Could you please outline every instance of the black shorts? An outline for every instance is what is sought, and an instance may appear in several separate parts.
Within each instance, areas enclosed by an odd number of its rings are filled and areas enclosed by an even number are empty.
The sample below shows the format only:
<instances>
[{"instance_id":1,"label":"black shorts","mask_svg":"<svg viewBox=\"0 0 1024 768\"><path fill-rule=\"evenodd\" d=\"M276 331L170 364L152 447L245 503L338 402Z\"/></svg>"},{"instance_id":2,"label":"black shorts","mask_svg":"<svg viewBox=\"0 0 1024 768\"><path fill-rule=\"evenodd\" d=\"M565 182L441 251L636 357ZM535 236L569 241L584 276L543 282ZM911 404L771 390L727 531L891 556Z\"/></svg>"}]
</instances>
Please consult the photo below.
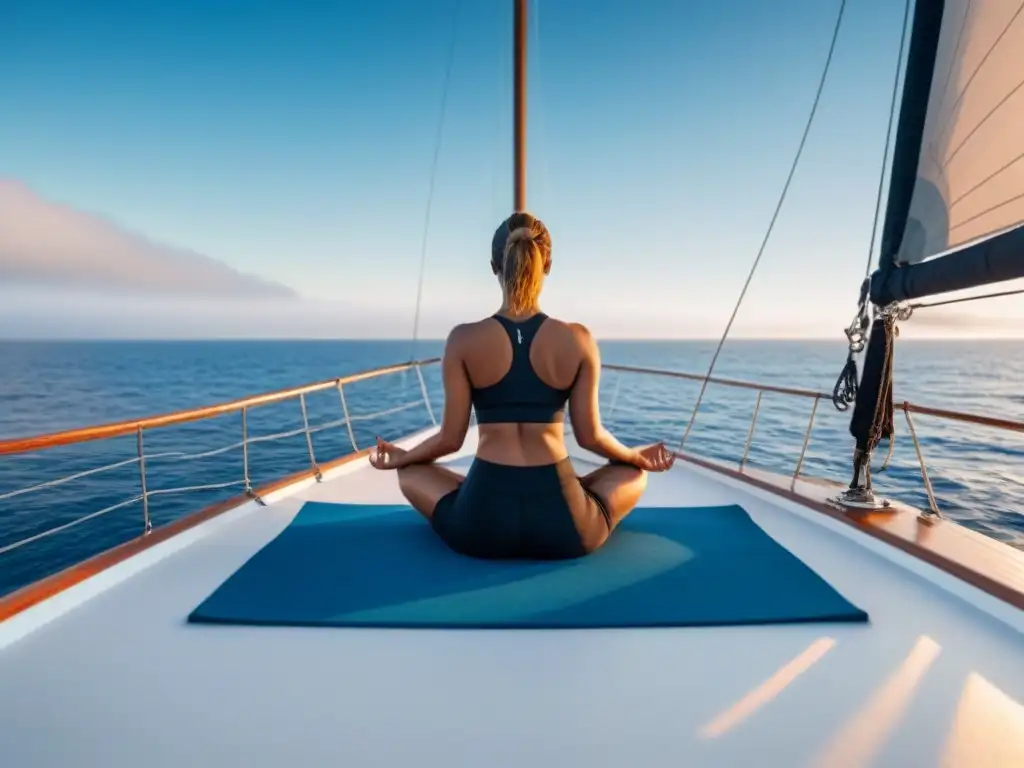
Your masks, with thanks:
<instances>
[{"instance_id":1,"label":"black shorts","mask_svg":"<svg viewBox=\"0 0 1024 768\"><path fill-rule=\"evenodd\" d=\"M431 521L432 527L451 549L468 556L491 559L531 559L544 560L576 558L588 553L584 542L603 538L611 526L606 504L582 485L568 458L553 464L534 466L514 466L498 464L475 458L462 485L438 500Z\"/></svg>"}]
</instances>

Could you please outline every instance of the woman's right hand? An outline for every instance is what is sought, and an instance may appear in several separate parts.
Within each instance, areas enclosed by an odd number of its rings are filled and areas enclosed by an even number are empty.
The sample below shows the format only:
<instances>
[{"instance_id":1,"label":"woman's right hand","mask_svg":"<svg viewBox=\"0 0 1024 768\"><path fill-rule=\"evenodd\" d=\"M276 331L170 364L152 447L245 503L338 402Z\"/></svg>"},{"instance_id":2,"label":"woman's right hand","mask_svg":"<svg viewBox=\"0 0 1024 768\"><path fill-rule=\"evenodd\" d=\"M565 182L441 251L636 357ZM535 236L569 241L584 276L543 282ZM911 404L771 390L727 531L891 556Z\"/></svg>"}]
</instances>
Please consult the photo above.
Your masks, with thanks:
<instances>
[{"instance_id":1,"label":"woman's right hand","mask_svg":"<svg viewBox=\"0 0 1024 768\"><path fill-rule=\"evenodd\" d=\"M672 467L676 458L674 453L667 449L663 441L633 449L635 453L635 459L634 464L638 467L649 472L661 472L666 471Z\"/></svg>"}]
</instances>

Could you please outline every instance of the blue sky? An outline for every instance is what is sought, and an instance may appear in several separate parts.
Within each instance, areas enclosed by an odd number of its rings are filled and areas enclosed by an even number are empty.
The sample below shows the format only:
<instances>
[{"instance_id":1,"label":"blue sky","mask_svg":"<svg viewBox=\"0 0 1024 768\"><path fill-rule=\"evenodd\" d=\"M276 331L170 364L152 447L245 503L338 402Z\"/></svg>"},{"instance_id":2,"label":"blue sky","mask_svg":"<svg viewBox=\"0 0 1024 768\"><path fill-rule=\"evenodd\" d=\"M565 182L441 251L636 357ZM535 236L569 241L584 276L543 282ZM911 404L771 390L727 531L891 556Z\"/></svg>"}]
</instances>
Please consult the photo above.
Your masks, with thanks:
<instances>
[{"instance_id":1,"label":"blue sky","mask_svg":"<svg viewBox=\"0 0 1024 768\"><path fill-rule=\"evenodd\" d=\"M108 328L135 335L225 334L226 318L256 335L407 336L411 331L433 149L456 5L461 8L429 234L422 325L425 336L442 337L452 323L491 313L500 297L487 265L490 235L511 207L511 3L506 0L392 0L300 4L181 0L175 3L33 1L7 8L0 37L0 176L23 204L81 219L64 239L81 243L97 228L119 232L157 260L193 251L242 273L291 288L299 297L255 296L242 281L236 298L196 299L56 276L8 292L0 310L0 336ZM535 0L531 2L528 206L548 223L554 240L554 268L543 298L548 312L584 321L603 337L716 337L724 326L763 236L808 113L839 5L831 0L724 0L698 5L674 0ZM902 3L862 0L849 4L829 81L800 169L734 331L737 336L833 336L849 322L865 264L902 17ZM1012 307L989 302L988 330L994 332ZM52 220L34 213L19 222Z\"/></svg>"}]
</instances>

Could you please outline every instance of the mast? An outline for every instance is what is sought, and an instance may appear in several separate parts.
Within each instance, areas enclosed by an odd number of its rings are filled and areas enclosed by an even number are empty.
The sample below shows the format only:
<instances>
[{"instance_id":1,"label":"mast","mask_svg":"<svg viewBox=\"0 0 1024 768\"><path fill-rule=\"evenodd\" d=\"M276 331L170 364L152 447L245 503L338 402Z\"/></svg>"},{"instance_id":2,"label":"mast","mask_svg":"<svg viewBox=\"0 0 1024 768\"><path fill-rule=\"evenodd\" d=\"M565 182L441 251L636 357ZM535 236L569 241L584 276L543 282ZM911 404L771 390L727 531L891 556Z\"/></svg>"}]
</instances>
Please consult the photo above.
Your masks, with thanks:
<instances>
[{"instance_id":1,"label":"mast","mask_svg":"<svg viewBox=\"0 0 1024 768\"><path fill-rule=\"evenodd\" d=\"M514 146L513 150L514 160L514 212L526 211L526 48L527 24L527 0L514 0Z\"/></svg>"}]
</instances>

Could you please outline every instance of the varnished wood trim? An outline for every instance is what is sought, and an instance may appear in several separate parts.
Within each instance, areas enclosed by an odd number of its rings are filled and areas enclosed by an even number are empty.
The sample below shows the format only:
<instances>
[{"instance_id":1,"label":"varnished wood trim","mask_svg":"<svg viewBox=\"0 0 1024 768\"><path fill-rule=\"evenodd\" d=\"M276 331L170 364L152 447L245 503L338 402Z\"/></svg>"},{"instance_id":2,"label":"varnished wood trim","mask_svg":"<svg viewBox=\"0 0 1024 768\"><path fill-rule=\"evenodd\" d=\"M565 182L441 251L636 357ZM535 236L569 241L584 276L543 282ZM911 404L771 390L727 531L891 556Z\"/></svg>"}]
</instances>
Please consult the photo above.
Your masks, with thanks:
<instances>
[{"instance_id":1,"label":"varnished wood trim","mask_svg":"<svg viewBox=\"0 0 1024 768\"><path fill-rule=\"evenodd\" d=\"M422 360L369 370L338 378L297 387L288 388L200 408L173 412L137 420L124 421L35 436L0 441L0 456L132 434L142 430L186 423L209 418L253 407L265 405L328 389L410 369L418 365L422 366L437 363L440 358Z\"/></svg>"},{"instance_id":2,"label":"varnished wood trim","mask_svg":"<svg viewBox=\"0 0 1024 768\"><path fill-rule=\"evenodd\" d=\"M253 500L246 494L240 494L174 521L112 548L0 598L0 622L20 613L37 604L172 537ZM263 497L287 487L292 484L315 476L313 469L305 469L255 489L257 496ZM371 448L366 448L320 465L320 469L323 473L369 455Z\"/></svg>"},{"instance_id":3,"label":"varnished wood trim","mask_svg":"<svg viewBox=\"0 0 1024 768\"><path fill-rule=\"evenodd\" d=\"M822 499L816 499L788 490L788 478L779 478L780 485L686 454L679 454L680 459L777 495L851 526L947 573L1019 609L1024 609L1024 553L1008 545L972 531L952 521L939 518L921 520L921 511L897 502L887 511L843 510L824 501L824 496L833 494L842 488L821 487Z\"/></svg>"},{"instance_id":4,"label":"varnished wood trim","mask_svg":"<svg viewBox=\"0 0 1024 768\"><path fill-rule=\"evenodd\" d=\"M608 370L683 379L693 381L702 381L706 379L710 383L720 384L726 386L788 395L807 398L822 398L831 399L832 394L799 388L789 388L731 379L714 377L707 377L703 375L674 371L614 364L602 364L602 368Z\"/></svg>"},{"instance_id":5,"label":"varnished wood trim","mask_svg":"<svg viewBox=\"0 0 1024 768\"><path fill-rule=\"evenodd\" d=\"M907 402L898 403L894 401L894 405L910 412L924 415L928 415L944 419L991 427L1009 431L1024 432L1024 422L1012 420L965 413L917 405Z\"/></svg>"}]
</instances>

